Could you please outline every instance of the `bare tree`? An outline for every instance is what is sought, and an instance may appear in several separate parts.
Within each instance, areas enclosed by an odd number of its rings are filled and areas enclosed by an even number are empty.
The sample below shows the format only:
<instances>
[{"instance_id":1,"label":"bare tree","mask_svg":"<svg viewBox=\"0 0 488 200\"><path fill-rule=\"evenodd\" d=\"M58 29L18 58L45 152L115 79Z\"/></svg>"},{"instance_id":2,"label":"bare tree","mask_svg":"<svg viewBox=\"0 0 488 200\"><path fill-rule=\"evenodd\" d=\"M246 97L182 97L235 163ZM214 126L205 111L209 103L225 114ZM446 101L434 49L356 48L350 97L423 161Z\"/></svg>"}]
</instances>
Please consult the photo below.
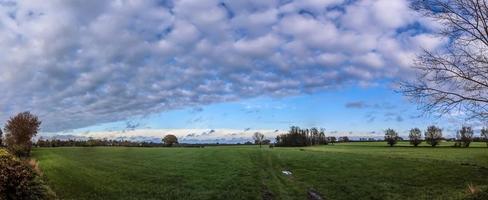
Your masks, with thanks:
<instances>
[{"instance_id":1,"label":"bare tree","mask_svg":"<svg viewBox=\"0 0 488 200\"><path fill-rule=\"evenodd\" d=\"M4 146L3 145L3 133L1 127L0 129L0 147Z\"/></svg>"},{"instance_id":2,"label":"bare tree","mask_svg":"<svg viewBox=\"0 0 488 200\"><path fill-rule=\"evenodd\" d=\"M396 144L398 139L399 139L398 134L395 130L391 129L387 129L386 131L385 129L385 140L390 146L391 147Z\"/></svg>"},{"instance_id":3,"label":"bare tree","mask_svg":"<svg viewBox=\"0 0 488 200\"><path fill-rule=\"evenodd\" d=\"M481 131L481 136L482 140L486 142L488 148L488 128L482 128Z\"/></svg>"},{"instance_id":4,"label":"bare tree","mask_svg":"<svg viewBox=\"0 0 488 200\"><path fill-rule=\"evenodd\" d=\"M488 119L488 0L413 0L412 6L419 12L442 25L438 35L446 39L447 43L441 49L429 51L425 50L423 54L419 56L415 67L419 69L418 80L401 83L400 91L415 102L419 103L426 112L442 115L454 112L464 113L469 119L479 119L484 120Z\"/></svg>"},{"instance_id":5,"label":"bare tree","mask_svg":"<svg viewBox=\"0 0 488 200\"><path fill-rule=\"evenodd\" d=\"M422 137L421 130L418 128L415 128L411 129L409 134L410 144L414 145L416 147L422 142L422 138L420 137Z\"/></svg>"},{"instance_id":6,"label":"bare tree","mask_svg":"<svg viewBox=\"0 0 488 200\"><path fill-rule=\"evenodd\" d=\"M429 126L427 129L426 133L425 131L425 139L427 143L433 147L435 147L439 144L442 139L442 130L439 128L435 126Z\"/></svg>"},{"instance_id":7,"label":"bare tree","mask_svg":"<svg viewBox=\"0 0 488 200\"><path fill-rule=\"evenodd\" d=\"M460 147L469 147L470 143L472 142L474 133L471 127L463 126L457 133L457 138L460 145Z\"/></svg>"},{"instance_id":8,"label":"bare tree","mask_svg":"<svg viewBox=\"0 0 488 200\"><path fill-rule=\"evenodd\" d=\"M259 132L255 132L253 135L253 139L255 142L255 144L259 144L260 145L260 149L263 142L264 138L264 134L263 134Z\"/></svg>"}]
</instances>

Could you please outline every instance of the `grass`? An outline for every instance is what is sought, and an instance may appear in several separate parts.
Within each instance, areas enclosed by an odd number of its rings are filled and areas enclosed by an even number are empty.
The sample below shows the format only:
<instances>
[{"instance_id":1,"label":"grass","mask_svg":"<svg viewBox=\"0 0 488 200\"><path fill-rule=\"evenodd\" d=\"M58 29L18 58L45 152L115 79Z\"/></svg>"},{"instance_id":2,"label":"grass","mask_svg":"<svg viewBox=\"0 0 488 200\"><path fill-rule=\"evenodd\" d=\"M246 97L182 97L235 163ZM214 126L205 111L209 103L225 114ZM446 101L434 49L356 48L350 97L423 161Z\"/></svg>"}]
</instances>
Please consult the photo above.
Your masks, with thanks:
<instances>
[{"instance_id":1,"label":"grass","mask_svg":"<svg viewBox=\"0 0 488 200\"><path fill-rule=\"evenodd\" d=\"M488 149L484 143L474 143L472 148L450 148L446 143L441 147L434 148L423 146L417 148L411 147L405 142L391 148L382 143L353 143L301 148L264 148L239 146L229 147L185 148L114 148L106 147L84 148L39 148L34 150L34 157L38 159L45 178L61 199L262 199L265 194L276 199L306 199L308 189L313 189L328 199L463 199L469 184L481 187L488 187ZM283 176L281 170L289 170L294 173L290 176Z\"/></svg>"}]
</instances>

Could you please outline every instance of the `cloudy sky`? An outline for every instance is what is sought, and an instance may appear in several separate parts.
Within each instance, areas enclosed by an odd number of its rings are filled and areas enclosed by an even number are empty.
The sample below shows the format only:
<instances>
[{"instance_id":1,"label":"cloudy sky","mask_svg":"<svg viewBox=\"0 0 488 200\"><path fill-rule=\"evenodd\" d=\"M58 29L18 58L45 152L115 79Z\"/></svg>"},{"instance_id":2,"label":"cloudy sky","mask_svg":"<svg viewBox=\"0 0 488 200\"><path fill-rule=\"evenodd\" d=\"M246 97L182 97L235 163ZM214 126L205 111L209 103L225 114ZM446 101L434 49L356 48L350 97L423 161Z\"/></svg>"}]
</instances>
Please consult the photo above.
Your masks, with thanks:
<instances>
[{"instance_id":1,"label":"cloudy sky","mask_svg":"<svg viewBox=\"0 0 488 200\"><path fill-rule=\"evenodd\" d=\"M48 2L39 0L0 0L0 121L5 122L9 116L22 111L32 111L43 120L41 135L55 135L59 134L104 137L160 137L167 133L173 133L190 141L205 137L213 140L239 138L243 140L256 130L272 135L285 130L291 125L324 127L330 134L347 135L382 135L381 131L389 127L404 131L414 126L422 127L445 120L421 117L415 106L394 91L396 81L413 78L413 59L423 49L436 49L444 42L432 34L439 26L410 10L407 0L228 0L159 0L113 0L53 0Z\"/></svg>"}]
</instances>

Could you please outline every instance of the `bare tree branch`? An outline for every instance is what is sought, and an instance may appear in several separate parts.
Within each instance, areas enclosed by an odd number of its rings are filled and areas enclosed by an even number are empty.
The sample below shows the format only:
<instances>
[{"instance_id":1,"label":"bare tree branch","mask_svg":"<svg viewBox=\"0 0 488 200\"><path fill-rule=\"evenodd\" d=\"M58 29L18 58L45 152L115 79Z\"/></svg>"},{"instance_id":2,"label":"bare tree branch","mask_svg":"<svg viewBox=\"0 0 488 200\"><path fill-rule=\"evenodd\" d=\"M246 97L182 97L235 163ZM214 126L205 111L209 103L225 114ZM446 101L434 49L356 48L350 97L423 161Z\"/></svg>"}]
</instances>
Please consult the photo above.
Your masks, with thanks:
<instances>
[{"instance_id":1,"label":"bare tree branch","mask_svg":"<svg viewBox=\"0 0 488 200\"><path fill-rule=\"evenodd\" d=\"M469 118L484 120L488 119L488 7L488 0L413 0L412 7L417 11L443 25L443 29L438 32L440 36L445 37L449 42L443 49L432 51L426 51L417 58L415 67L419 73L416 81L405 82L401 83L400 91L415 102L419 103L425 112L443 115L455 112L461 112Z\"/></svg>"}]
</instances>

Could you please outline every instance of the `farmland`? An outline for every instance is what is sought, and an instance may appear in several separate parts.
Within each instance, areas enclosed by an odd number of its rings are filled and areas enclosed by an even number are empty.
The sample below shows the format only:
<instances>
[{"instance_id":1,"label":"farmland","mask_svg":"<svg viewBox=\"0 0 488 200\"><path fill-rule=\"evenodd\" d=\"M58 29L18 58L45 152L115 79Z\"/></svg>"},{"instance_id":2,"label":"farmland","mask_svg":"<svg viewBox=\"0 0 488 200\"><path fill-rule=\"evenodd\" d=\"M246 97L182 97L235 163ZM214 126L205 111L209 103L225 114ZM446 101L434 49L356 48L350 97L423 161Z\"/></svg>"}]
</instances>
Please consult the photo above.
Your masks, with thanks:
<instances>
[{"instance_id":1,"label":"farmland","mask_svg":"<svg viewBox=\"0 0 488 200\"><path fill-rule=\"evenodd\" d=\"M91 147L35 148L32 156L38 160L45 180L61 199L267 199L307 199L307 191L313 191L328 199L462 199L466 194L468 184L483 188L488 187L488 150L485 143L473 143L470 148L453 148L451 143L444 142L441 146L434 148L422 145L416 148L402 141L394 147L389 147L383 142L356 142L349 143L298 148L260 148L256 146L238 146L191 148L141 148L119 147ZM282 170L292 171L292 175L283 175Z\"/></svg>"}]
</instances>

